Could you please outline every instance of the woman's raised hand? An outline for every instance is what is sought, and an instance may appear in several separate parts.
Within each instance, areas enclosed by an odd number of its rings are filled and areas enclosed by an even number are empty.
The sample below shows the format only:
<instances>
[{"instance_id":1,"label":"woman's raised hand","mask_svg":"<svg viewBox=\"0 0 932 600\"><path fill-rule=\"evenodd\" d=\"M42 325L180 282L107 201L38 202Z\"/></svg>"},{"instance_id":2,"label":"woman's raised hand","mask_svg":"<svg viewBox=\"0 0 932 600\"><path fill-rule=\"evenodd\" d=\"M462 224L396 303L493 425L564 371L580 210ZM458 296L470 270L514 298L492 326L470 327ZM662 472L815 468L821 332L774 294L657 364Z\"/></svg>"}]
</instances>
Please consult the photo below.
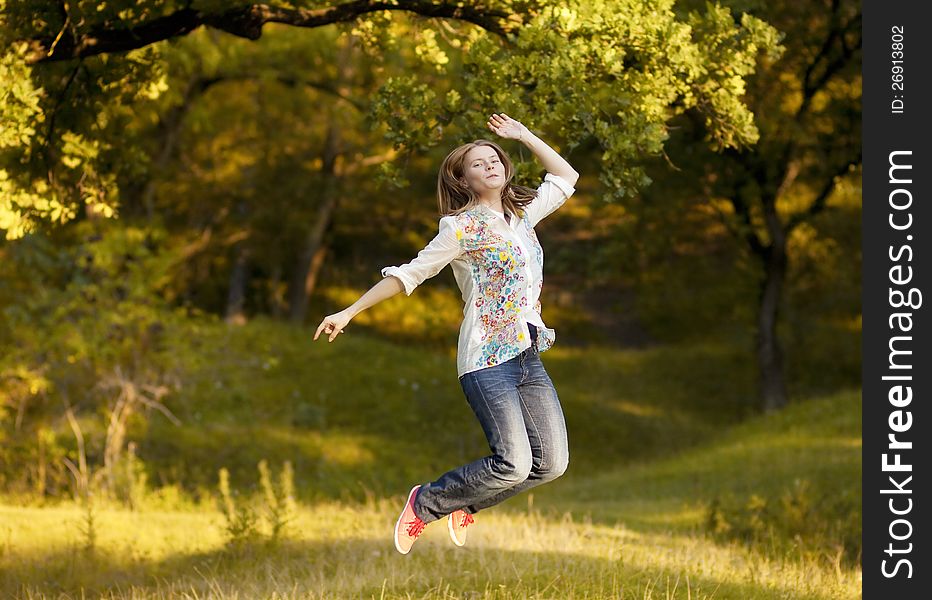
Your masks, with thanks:
<instances>
[{"instance_id":1,"label":"woman's raised hand","mask_svg":"<svg viewBox=\"0 0 932 600\"><path fill-rule=\"evenodd\" d=\"M500 113L491 115L487 123L487 127L498 135L506 139L514 139L521 140L527 129L524 125L503 113Z\"/></svg>"},{"instance_id":2,"label":"woman's raised hand","mask_svg":"<svg viewBox=\"0 0 932 600\"><path fill-rule=\"evenodd\" d=\"M313 339L317 340L322 331L330 336L328 342L332 342L339 334L344 332L343 329L351 320L351 316L345 310L331 315L324 318L318 327Z\"/></svg>"}]
</instances>

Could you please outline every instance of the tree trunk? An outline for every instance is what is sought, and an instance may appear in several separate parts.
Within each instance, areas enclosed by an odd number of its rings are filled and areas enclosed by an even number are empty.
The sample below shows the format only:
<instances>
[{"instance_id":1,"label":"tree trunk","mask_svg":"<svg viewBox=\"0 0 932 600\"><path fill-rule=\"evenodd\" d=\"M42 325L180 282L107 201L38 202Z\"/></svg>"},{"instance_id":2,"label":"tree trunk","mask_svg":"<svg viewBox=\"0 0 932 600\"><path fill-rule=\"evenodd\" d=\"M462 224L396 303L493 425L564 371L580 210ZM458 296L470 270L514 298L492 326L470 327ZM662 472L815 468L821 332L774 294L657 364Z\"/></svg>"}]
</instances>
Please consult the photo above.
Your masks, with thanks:
<instances>
[{"instance_id":1,"label":"tree trunk","mask_svg":"<svg viewBox=\"0 0 932 600\"><path fill-rule=\"evenodd\" d=\"M759 392L765 413L785 407L787 401L783 370L783 357L777 332L780 298L786 271L786 258L784 250L771 249L770 255L765 266L765 274L761 286L756 343L759 372Z\"/></svg>"},{"instance_id":2,"label":"tree trunk","mask_svg":"<svg viewBox=\"0 0 932 600\"><path fill-rule=\"evenodd\" d=\"M336 142L338 135L332 125L328 131L322 175L325 179L315 222L305 239L296 265L291 285L289 318L293 322L302 324L306 315L308 299L313 290L317 277L322 265L322 252L327 252L323 242L332 220L338 200L336 174L333 167L336 156Z\"/></svg>"},{"instance_id":3,"label":"tree trunk","mask_svg":"<svg viewBox=\"0 0 932 600\"><path fill-rule=\"evenodd\" d=\"M273 264L271 269L269 285L268 300L270 311L273 318L277 320L282 317L284 308L284 300L282 296L281 289L282 269L280 261L276 260Z\"/></svg>"},{"instance_id":4,"label":"tree trunk","mask_svg":"<svg viewBox=\"0 0 932 600\"><path fill-rule=\"evenodd\" d=\"M763 250L762 256L764 275L761 282L756 342L759 376L759 391L761 403L765 412L771 412L784 407L787 401L783 369L783 356L777 333L777 326L783 285L786 277L788 259L786 251L785 232L775 209L775 198L764 199L764 215L771 241Z\"/></svg>"},{"instance_id":5,"label":"tree trunk","mask_svg":"<svg viewBox=\"0 0 932 600\"><path fill-rule=\"evenodd\" d=\"M245 301L246 283L248 279L248 251L245 240L237 244L234 249L234 263L231 271L225 319L229 323L240 325L246 322L244 307Z\"/></svg>"},{"instance_id":6,"label":"tree trunk","mask_svg":"<svg viewBox=\"0 0 932 600\"><path fill-rule=\"evenodd\" d=\"M208 89L214 81L202 79L199 75L193 75L186 84L180 104L172 107L162 116L152 135L155 139L154 150L148 172L144 179L133 179L125 185L125 200L123 208L125 216L144 216L151 222L155 213L155 195L157 183L163 178L169 163L174 153L186 114L194 105L195 100Z\"/></svg>"},{"instance_id":7,"label":"tree trunk","mask_svg":"<svg viewBox=\"0 0 932 600\"><path fill-rule=\"evenodd\" d=\"M322 242L315 253L310 266L306 280L305 287L305 293L308 298L311 296L316 286L318 276L325 262L326 255L330 249L326 242Z\"/></svg>"},{"instance_id":8,"label":"tree trunk","mask_svg":"<svg viewBox=\"0 0 932 600\"><path fill-rule=\"evenodd\" d=\"M329 229L338 201L339 178L336 169L336 163L341 151L340 125L335 116L335 110L331 108L322 156L322 164L320 174L323 181L315 223L304 240L291 281L289 320L295 323L303 323L306 316L308 300L313 291L326 254L325 235ZM349 96L349 89L343 89L350 80L352 73L351 56L354 40L350 38L341 48L337 60L337 87L345 96Z\"/></svg>"},{"instance_id":9,"label":"tree trunk","mask_svg":"<svg viewBox=\"0 0 932 600\"><path fill-rule=\"evenodd\" d=\"M46 494L47 462L44 438L44 428L40 426L37 430L38 454L38 458L37 471L35 485L35 490L39 498L44 498Z\"/></svg>"}]
</instances>

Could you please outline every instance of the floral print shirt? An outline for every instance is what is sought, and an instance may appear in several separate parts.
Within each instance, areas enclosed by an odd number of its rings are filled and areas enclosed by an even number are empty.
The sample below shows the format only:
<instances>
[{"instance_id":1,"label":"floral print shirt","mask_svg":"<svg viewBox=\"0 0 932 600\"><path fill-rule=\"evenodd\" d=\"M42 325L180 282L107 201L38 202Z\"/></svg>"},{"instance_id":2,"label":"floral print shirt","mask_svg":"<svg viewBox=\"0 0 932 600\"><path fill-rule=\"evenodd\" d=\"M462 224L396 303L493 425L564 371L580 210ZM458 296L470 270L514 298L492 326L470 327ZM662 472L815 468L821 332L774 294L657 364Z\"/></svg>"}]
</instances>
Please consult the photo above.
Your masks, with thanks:
<instances>
[{"instance_id":1,"label":"floral print shirt","mask_svg":"<svg viewBox=\"0 0 932 600\"><path fill-rule=\"evenodd\" d=\"M537 349L541 352L551 348L556 334L542 322L540 298L543 281L543 251L534 230L537 223L557 209L574 193L575 189L562 177L547 172L534 200L525 206L520 216L510 215L510 224L503 215L481 204L459 214L443 216L440 220L438 234L407 264L382 268L382 277L394 276L401 280L406 294L410 295L417 286L450 263L464 301L464 318L460 329L457 357L458 376L506 362L531 346L528 322L538 328Z\"/></svg>"}]
</instances>

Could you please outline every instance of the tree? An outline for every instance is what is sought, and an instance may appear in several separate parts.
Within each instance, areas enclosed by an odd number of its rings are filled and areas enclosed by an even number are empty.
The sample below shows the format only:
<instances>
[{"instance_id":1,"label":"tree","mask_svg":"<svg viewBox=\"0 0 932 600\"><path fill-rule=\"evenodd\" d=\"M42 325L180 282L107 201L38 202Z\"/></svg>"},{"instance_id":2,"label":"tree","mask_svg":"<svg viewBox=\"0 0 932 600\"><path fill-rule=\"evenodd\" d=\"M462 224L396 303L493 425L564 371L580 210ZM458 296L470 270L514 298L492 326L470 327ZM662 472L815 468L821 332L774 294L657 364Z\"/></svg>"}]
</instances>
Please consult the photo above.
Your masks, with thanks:
<instances>
[{"instance_id":1,"label":"tree","mask_svg":"<svg viewBox=\"0 0 932 600\"><path fill-rule=\"evenodd\" d=\"M407 76L389 78L373 106L373 116L389 125L391 141L398 147L416 151L438 143L446 130L477 136L490 106L531 116L528 124L565 140L570 149L590 138L603 149L601 176L610 198L630 197L649 182L638 161L661 152L670 119L690 108L701 114L712 140L722 148L753 144L758 134L742 98L746 78L754 72L757 54L778 52L776 30L746 13L737 24L728 9L710 4L704 14L693 12L679 19L671 1L604 0L591 2L517 1L482 2L466 6L445 2L350 2L311 7L198 2L183 6L165 1L61 4L21 1L5 2L0 38L9 49L2 59L10 79L4 79L4 95L17 99L13 131L0 146L0 220L8 237L20 235L38 223L70 220L84 204L110 215L120 203L112 174L120 168L145 169L148 161L121 136L132 116L154 104L166 88L162 56L173 40L203 25L255 40L269 22L312 28L344 22L385 28L387 13L400 11L420 19L417 26L439 32L450 22L447 48L433 36L425 37L419 49L441 61L449 51L462 53L466 79L432 87ZM376 34L374 44L387 42Z\"/></svg>"},{"instance_id":2,"label":"tree","mask_svg":"<svg viewBox=\"0 0 932 600\"><path fill-rule=\"evenodd\" d=\"M695 152L706 136L700 114L691 111L681 123L683 133L674 137L668 147L672 162L683 170L671 177L670 186L715 208L722 199L729 209L717 211L722 222L756 262L758 268L755 348L759 375L760 408L769 412L787 404L783 351L777 333L790 259L788 241L818 216L834 209L828 202L846 176L858 177L861 160L860 113L861 11L858 3L842 0L828 0L816 3L789 3L767 2L739 4L787 33L783 43L786 50L779 61L764 61L760 75L752 80L746 98L761 134L753 148L730 148L718 153ZM663 191L649 190L652 199Z\"/></svg>"},{"instance_id":3,"label":"tree","mask_svg":"<svg viewBox=\"0 0 932 600\"><path fill-rule=\"evenodd\" d=\"M202 31L184 38L167 58L170 90L180 88L174 98L166 99L162 124L146 151L162 166L130 184L147 192L128 199L124 214L165 216L178 235L190 239L189 263L177 284L182 290L205 286L204 271L231 271L224 281L228 317L235 320L242 317L248 300L250 311L267 310L280 317L286 309L293 320L301 321L328 249L329 233L339 201L358 193L360 186L343 184L353 174L373 175L374 167L394 155L368 143L365 125L366 99L380 80L366 71L353 32L329 29L310 36L285 28L276 28L257 43L216 39ZM268 300L246 291L257 283L267 289ZM162 144L172 142L178 154L169 153ZM214 300L206 308L224 310Z\"/></svg>"},{"instance_id":4,"label":"tree","mask_svg":"<svg viewBox=\"0 0 932 600\"><path fill-rule=\"evenodd\" d=\"M263 26L268 23L280 23L309 28L354 21L367 14L379 11L404 11L429 17L461 19L500 35L514 29L517 23L505 23L510 2L499 2L500 8L489 6L464 6L460 3L419 1L391 2L372 0L357 0L318 8L300 8L257 3L240 3L232 7L222 2L190 2L182 9L173 2L153 2L113 3L109 5L79 4L75 7L77 15L72 15L67 4L57 7L45 7L50 16L57 16L62 30L52 37L53 28L36 31L29 40L28 63L56 61L138 49L163 40L185 35L202 26L209 26L236 36L256 40L262 35ZM9 3L14 16L28 17L36 2ZM169 14L150 18L150 14L159 8L169 8Z\"/></svg>"}]
</instances>

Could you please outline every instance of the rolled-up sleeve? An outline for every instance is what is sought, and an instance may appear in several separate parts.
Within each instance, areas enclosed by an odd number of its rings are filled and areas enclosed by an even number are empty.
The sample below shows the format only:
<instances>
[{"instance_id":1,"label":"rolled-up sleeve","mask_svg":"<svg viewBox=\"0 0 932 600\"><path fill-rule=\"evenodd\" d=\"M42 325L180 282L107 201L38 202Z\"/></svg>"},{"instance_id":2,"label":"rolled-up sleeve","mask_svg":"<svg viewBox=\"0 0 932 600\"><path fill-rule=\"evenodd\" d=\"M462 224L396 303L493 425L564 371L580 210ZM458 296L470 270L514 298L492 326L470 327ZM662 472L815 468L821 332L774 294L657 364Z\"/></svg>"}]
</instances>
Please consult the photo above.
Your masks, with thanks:
<instances>
[{"instance_id":1,"label":"rolled-up sleeve","mask_svg":"<svg viewBox=\"0 0 932 600\"><path fill-rule=\"evenodd\" d=\"M453 217L446 216L440 219L438 234L418 253L417 257L408 263L400 266L392 266L381 268L382 277L395 276L403 283L406 295L410 295L423 281L438 274L444 267L463 253L463 247L457 234L456 223Z\"/></svg>"},{"instance_id":2,"label":"rolled-up sleeve","mask_svg":"<svg viewBox=\"0 0 932 600\"><path fill-rule=\"evenodd\" d=\"M537 189L537 197L523 208L532 228L544 218L562 206L565 201L575 192L575 188L565 179L552 173L547 173L543 181Z\"/></svg>"}]
</instances>

